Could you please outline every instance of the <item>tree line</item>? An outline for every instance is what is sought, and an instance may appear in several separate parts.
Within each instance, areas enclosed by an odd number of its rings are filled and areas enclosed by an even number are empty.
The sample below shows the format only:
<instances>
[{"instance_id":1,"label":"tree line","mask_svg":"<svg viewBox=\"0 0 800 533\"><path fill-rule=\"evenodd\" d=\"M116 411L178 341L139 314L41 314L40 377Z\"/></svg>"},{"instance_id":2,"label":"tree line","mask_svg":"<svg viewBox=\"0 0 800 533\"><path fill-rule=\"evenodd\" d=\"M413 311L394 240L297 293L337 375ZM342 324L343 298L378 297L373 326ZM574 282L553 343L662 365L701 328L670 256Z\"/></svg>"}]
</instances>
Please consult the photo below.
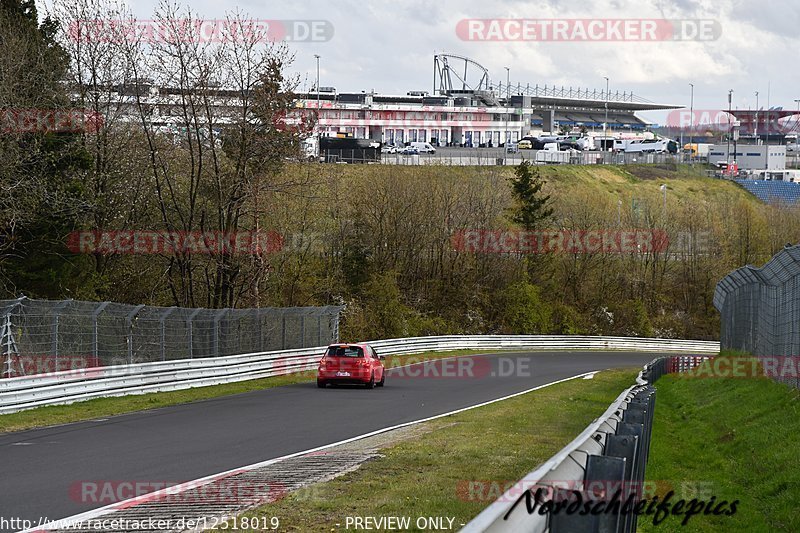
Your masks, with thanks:
<instances>
[{"instance_id":1,"label":"tree line","mask_svg":"<svg viewBox=\"0 0 800 533\"><path fill-rule=\"evenodd\" d=\"M214 43L182 38L149 40L131 29L137 22L124 7L106 0L56 1L41 21L32 0L0 3L0 103L5 119L0 136L0 286L6 297L68 298L213 308L344 304L342 337L348 340L455 333L555 333L715 338L719 321L711 302L716 281L742 264L763 262L787 242L797 241L798 217L795 208L761 205L732 186L707 188L707 181L666 168L649 169L638 178L621 169L586 169L600 181L611 175L643 186L635 200L572 183L568 170L522 165L516 168L355 166L299 162L300 141L314 129L314 116L296 115L294 91L302 80L291 72L292 50L249 32ZM75 231L157 231L182 234L266 232L281 236L281 249L242 253L75 253L68 243ZM593 251L546 253L468 251L455 244L464 231L624 231L632 228L671 236L667 247L623 253ZM101 126L80 131L26 131L14 127L12 109L79 109L103 118ZM647 186L653 172L666 179L697 180L696 192L672 200L667 212L657 187ZM198 17L190 9L164 3L152 17L162 27L175 29ZM228 21L246 27L249 19L237 11ZM119 23L88 27L86 21L113 20Z\"/></svg>"}]
</instances>

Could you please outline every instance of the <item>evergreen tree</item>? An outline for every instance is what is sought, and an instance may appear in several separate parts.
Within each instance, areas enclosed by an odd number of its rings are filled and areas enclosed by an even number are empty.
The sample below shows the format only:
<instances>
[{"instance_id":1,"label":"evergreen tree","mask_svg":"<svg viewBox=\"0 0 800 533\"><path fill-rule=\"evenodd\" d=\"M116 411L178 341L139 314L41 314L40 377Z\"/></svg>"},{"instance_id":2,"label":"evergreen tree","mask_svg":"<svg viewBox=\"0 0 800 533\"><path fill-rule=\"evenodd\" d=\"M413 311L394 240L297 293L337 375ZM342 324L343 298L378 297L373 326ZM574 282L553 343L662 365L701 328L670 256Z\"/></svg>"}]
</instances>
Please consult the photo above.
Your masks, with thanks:
<instances>
[{"instance_id":1,"label":"evergreen tree","mask_svg":"<svg viewBox=\"0 0 800 533\"><path fill-rule=\"evenodd\" d=\"M524 161L514 169L514 177L508 178L516 204L515 208L511 210L511 220L527 230L534 230L540 228L542 224L551 218L553 210L550 206L550 196L542 194L542 188L545 182L541 179L538 169L533 169L530 161Z\"/></svg>"}]
</instances>

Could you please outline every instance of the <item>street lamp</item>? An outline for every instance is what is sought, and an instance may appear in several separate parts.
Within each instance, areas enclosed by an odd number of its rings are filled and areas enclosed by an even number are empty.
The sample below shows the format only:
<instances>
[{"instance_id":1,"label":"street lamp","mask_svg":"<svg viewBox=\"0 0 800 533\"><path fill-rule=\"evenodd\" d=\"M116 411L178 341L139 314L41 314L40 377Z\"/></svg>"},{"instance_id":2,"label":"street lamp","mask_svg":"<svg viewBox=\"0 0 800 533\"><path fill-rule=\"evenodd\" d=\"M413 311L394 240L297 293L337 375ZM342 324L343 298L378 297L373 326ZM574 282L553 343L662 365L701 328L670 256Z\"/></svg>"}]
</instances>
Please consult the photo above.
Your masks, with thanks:
<instances>
[{"instance_id":1,"label":"street lamp","mask_svg":"<svg viewBox=\"0 0 800 533\"><path fill-rule=\"evenodd\" d=\"M603 132L604 142L608 143L607 142L608 113L609 86L609 77L603 77L606 81L605 104L604 103L605 109L605 115L603 128ZM613 142L612 145L613 147Z\"/></svg>"},{"instance_id":2,"label":"street lamp","mask_svg":"<svg viewBox=\"0 0 800 533\"><path fill-rule=\"evenodd\" d=\"M731 163L730 144L730 140L732 131L731 120L731 116L732 96L733 90L731 89L728 94L728 123L727 148L727 163L729 167ZM727 169L729 172L730 168Z\"/></svg>"},{"instance_id":3,"label":"street lamp","mask_svg":"<svg viewBox=\"0 0 800 533\"><path fill-rule=\"evenodd\" d=\"M508 153L509 131L508 121L509 117L508 118L509 109L508 109L510 101L510 67L504 67L507 72L507 84L506 89L507 95L505 108L505 131L504 135L505 143L504 141L505 152Z\"/></svg>"},{"instance_id":4,"label":"street lamp","mask_svg":"<svg viewBox=\"0 0 800 533\"><path fill-rule=\"evenodd\" d=\"M793 130L798 131L798 125L800 122L800 99L794 99L794 101L797 105L797 113L795 116L795 124L793 128Z\"/></svg>"},{"instance_id":5,"label":"street lamp","mask_svg":"<svg viewBox=\"0 0 800 533\"><path fill-rule=\"evenodd\" d=\"M759 144L758 134L759 114L759 109L758 100L759 92L755 90L756 103L755 122L754 131L754 135L756 138L756 143Z\"/></svg>"},{"instance_id":6,"label":"street lamp","mask_svg":"<svg viewBox=\"0 0 800 533\"><path fill-rule=\"evenodd\" d=\"M317 75L316 78L317 100L317 120L321 135L321 122L320 99L320 60L321 56L317 54L313 54L316 60Z\"/></svg>"},{"instance_id":7,"label":"street lamp","mask_svg":"<svg viewBox=\"0 0 800 533\"><path fill-rule=\"evenodd\" d=\"M693 125L693 102L694 84L689 82L691 88L690 99L690 143L692 143ZM690 150L690 162L694 163L693 162L694 150Z\"/></svg>"}]
</instances>

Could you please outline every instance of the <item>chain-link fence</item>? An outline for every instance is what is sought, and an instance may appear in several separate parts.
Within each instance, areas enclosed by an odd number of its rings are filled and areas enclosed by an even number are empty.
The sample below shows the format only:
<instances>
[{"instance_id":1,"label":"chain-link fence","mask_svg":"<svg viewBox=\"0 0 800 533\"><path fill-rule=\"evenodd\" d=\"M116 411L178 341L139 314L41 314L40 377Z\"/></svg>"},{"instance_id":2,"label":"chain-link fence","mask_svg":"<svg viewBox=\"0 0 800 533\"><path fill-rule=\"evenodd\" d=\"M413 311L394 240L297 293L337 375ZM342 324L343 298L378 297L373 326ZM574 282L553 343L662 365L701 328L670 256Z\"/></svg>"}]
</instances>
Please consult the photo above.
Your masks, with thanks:
<instances>
[{"instance_id":1,"label":"chain-link fence","mask_svg":"<svg viewBox=\"0 0 800 533\"><path fill-rule=\"evenodd\" d=\"M763 358L772 358L769 362L775 371L767 372L778 380L800 387L797 372L782 371L777 365L785 366L787 358L795 359L800 353L800 246L788 246L777 254L762 268L746 266L733 271L718 283L714 297L714 305L721 314L721 349L741 351Z\"/></svg>"},{"instance_id":2,"label":"chain-link fence","mask_svg":"<svg viewBox=\"0 0 800 533\"><path fill-rule=\"evenodd\" d=\"M0 300L0 339L2 343L2 377L39 374L57 370L171 360L223 356L266 351L323 346L338 340L339 315L342 308L337 306L316 307L238 309L214 309L148 306L103 302L33 300L21 298L16 300Z\"/></svg>"}]
</instances>

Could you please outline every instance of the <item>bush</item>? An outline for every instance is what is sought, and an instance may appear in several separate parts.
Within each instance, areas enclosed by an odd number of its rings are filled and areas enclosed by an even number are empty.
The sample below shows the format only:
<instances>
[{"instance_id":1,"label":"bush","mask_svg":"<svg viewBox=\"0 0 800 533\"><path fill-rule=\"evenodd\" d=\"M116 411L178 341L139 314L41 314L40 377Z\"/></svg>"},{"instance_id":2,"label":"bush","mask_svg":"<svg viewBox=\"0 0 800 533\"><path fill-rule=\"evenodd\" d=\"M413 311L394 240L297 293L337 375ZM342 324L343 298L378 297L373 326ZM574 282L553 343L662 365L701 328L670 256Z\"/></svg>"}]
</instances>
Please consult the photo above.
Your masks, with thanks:
<instances>
[{"instance_id":1,"label":"bush","mask_svg":"<svg viewBox=\"0 0 800 533\"><path fill-rule=\"evenodd\" d=\"M539 288L528 282L520 282L510 286L501 292L499 299L501 303L500 314L501 329L505 334L542 334L550 331L551 325L552 310L546 302L542 301Z\"/></svg>"}]
</instances>

